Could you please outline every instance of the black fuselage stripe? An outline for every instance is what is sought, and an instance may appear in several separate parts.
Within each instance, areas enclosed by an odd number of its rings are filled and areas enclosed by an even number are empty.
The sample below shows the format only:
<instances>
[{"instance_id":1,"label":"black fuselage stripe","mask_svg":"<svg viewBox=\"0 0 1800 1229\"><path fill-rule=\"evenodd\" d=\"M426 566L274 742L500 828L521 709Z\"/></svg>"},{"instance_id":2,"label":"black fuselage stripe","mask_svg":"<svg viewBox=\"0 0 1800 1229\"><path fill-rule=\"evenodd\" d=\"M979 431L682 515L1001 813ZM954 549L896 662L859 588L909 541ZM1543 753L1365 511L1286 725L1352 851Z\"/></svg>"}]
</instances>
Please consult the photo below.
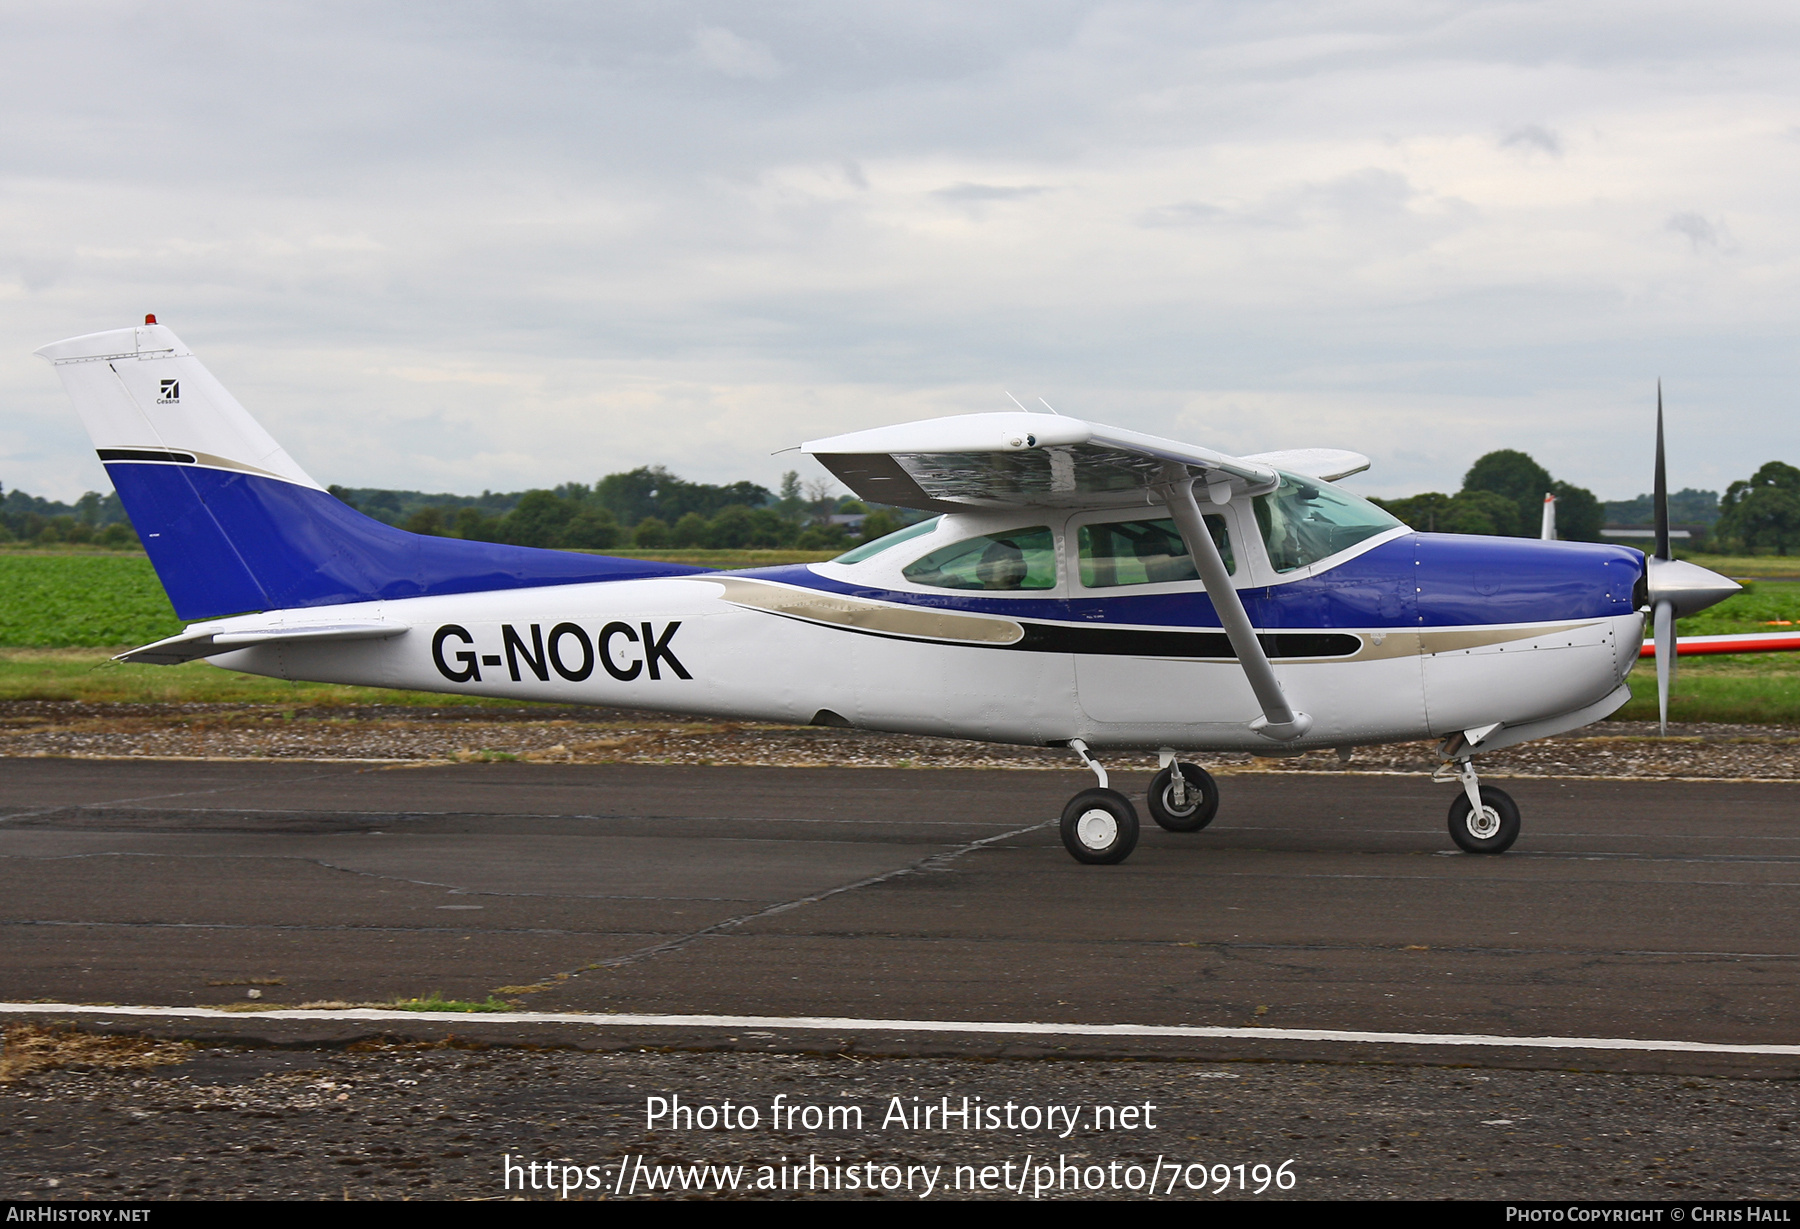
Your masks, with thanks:
<instances>
[{"instance_id":1,"label":"black fuselage stripe","mask_svg":"<svg viewBox=\"0 0 1800 1229\"><path fill-rule=\"evenodd\" d=\"M1229 638L1222 632L1186 632L1086 627L1020 622L1025 636L1011 644L910 636L816 620L766 608L760 611L810 625L864 636L954 647L1081 655L1236 660ZM1361 650L1361 638L1347 633L1262 633L1257 638L1270 659L1347 657Z\"/></svg>"}]
</instances>

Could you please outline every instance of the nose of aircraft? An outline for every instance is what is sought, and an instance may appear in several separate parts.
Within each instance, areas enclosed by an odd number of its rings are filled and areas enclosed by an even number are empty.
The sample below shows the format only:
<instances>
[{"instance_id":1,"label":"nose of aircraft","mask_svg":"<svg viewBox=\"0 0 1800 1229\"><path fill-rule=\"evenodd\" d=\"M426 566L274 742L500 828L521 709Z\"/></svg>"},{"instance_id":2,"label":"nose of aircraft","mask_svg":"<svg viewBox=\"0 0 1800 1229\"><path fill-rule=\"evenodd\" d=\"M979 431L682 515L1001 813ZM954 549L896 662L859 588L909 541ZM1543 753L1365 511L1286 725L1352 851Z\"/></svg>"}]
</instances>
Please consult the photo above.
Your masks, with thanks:
<instances>
[{"instance_id":1,"label":"nose of aircraft","mask_svg":"<svg viewBox=\"0 0 1800 1229\"><path fill-rule=\"evenodd\" d=\"M1711 606L1742 590L1740 585L1726 577L1687 561L1652 557L1646 559L1649 603L1653 609L1666 602L1672 606L1674 617L1685 617Z\"/></svg>"}]
</instances>

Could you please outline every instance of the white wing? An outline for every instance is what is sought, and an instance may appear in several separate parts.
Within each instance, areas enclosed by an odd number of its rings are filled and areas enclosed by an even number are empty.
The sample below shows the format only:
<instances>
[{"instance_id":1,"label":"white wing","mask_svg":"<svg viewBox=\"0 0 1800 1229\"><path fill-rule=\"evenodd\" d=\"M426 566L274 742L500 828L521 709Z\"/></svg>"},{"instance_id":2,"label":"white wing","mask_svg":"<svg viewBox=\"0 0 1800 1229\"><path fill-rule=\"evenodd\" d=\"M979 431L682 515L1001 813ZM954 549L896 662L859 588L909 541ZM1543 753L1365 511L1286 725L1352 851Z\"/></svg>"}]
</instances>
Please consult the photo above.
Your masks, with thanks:
<instances>
[{"instance_id":1,"label":"white wing","mask_svg":"<svg viewBox=\"0 0 1800 1229\"><path fill-rule=\"evenodd\" d=\"M1340 449L1309 448L1276 451L1254 454L1241 458L1244 462L1253 462L1328 482L1332 482L1367 470L1371 464L1370 458L1359 453Z\"/></svg>"},{"instance_id":2,"label":"white wing","mask_svg":"<svg viewBox=\"0 0 1800 1229\"><path fill-rule=\"evenodd\" d=\"M1228 483L1231 493L1271 488L1279 478L1267 460L1234 457L1205 448L1068 417L1004 412L956 416L885 427L807 442L801 445L861 498L885 504L942 512L984 507L1056 506L1080 507L1143 502L1146 486L1167 480L1162 467L1172 461L1216 489Z\"/></svg>"}]
</instances>

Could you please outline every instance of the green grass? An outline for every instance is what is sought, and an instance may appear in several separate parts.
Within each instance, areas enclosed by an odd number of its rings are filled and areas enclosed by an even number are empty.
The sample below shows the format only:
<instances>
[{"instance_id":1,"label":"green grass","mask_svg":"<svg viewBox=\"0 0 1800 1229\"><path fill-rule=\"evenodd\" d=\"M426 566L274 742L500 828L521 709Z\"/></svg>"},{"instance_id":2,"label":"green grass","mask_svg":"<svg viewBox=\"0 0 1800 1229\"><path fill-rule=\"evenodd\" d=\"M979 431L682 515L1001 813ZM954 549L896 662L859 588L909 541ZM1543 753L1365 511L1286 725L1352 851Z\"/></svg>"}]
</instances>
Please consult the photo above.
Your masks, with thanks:
<instances>
[{"instance_id":1,"label":"green grass","mask_svg":"<svg viewBox=\"0 0 1800 1229\"><path fill-rule=\"evenodd\" d=\"M1800 652L1683 658L1678 663L1670 706L1670 721L1800 725ZM1633 699L1614 715L1615 719L1656 721L1658 714L1656 678L1653 660L1641 659L1629 679Z\"/></svg>"},{"instance_id":2,"label":"green grass","mask_svg":"<svg viewBox=\"0 0 1800 1229\"><path fill-rule=\"evenodd\" d=\"M1800 556L1757 555L1753 556L1689 553L1676 548L1675 556L1736 579L1766 577L1800 577Z\"/></svg>"},{"instance_id":3,"label":"green grass","mask_svg":"<svg viewBox=\"0 0 1800 1229\"><path fill-rule=\"evenodd\" d=\"M149 562L142 552L109 552L83 548L50 549L0 550L0 646L47 648L137 646L178 633L186 625L175 614ZM716 568L745 568L820 561L834 556L834 552L755 550L675 550L625 552L622 557L691 564Z\"/></svg>"},{"instance_id":4,"label":"green grass","mask_svg":"<svg viewBox=\"0 0 1800 1229\"><path fill-rule=\"evenodd\" d=\"M444 999L439 991L434 991L425 997L396 1001L388 1006L395 1009L408 1011L429 1012L498 1013L518 1011L520 1004L503 1000L491 995L483 1002Z\"/></svg>"},{"instance_id":5,"label":"green grass","mask_svg":"<svg viewBox=\"0 0 1800 1229\"><path fill-rule=\"evenodd\" d=\"M1746 582L1744 591L1706 610L1678 622L1678 633L1684 636L1773 631L1800 631L1800 581L1755 580ZM1779 621L1791 623L1793 627L1770 626Z\"/></svg>"},{"instance_id":6,"label":"green grass","mask_svg":"<svg viewBox=\"0 0 1800 1229\"><path fill-rule=\"evenodd\" d=\"M535 707L532 703L470 696L317 683L292 682L228 671L197 661L171 667L110 662L108 649L0 649L0 701L36 700L96 703L161 704L203 703L313 707L377 705L519 707Z\"/></svg>"},{"instance_id":7,"label":"green grass","mask_svg":"<svg viewBox=\"0 0 1800 1229\"><path fill-rule=\"evenodd\" d=\"M105 646L147 643L179 632L184 624L175 614L146 556L120 553L9 552L0 555L0 645L39 647Z\"/></svg>"}]
</instances>

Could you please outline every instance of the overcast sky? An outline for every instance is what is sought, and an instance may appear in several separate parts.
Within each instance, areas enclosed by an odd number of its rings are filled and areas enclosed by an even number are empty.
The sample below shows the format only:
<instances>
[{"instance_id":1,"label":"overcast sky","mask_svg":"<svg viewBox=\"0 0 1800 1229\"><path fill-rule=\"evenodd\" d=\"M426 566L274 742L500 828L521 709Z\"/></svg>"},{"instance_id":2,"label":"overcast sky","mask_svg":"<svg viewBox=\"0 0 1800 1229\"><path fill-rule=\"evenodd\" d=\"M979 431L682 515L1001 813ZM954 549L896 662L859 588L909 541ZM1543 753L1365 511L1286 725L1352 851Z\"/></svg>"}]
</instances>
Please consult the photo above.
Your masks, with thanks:
<instances>
[{"instance_id":1,"label":"overcast sky","mask_svg":"<svg viewBox=\"0 0 1800 1229\"><path fill-rule=\"evenodd\" d=\"M0 483L65 500L107 481L38 345L158 314L320 482L470 492L544 486L652 463L707 482L823 472L779 447L847 430L1044 398L1064 412L1233 451L1341 445L1375 458L1353 488L1378 495L1453 489L1478 454L1511 446L1607 499L1649 489L1655 379L1667 389L1672 485L1720 488L1773 457L1800 462L1800 11L1791 4L1069 2L213 4L0 4L8 65L0 89Z\"/></svg>"}]
</instances>

